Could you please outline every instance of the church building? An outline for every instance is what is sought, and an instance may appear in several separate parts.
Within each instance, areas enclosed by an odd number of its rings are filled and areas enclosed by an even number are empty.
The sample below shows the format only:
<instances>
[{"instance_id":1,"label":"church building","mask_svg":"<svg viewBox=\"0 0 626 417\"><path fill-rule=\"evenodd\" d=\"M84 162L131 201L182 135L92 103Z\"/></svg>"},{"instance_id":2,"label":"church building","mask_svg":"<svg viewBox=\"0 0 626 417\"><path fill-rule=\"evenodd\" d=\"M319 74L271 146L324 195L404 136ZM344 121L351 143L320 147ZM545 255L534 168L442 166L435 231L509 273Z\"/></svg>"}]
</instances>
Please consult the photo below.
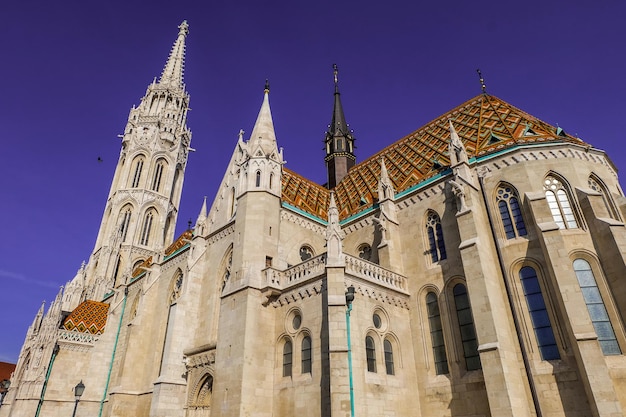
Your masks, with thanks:
<instances>
[{"instance_id":1,"label":"church building","mask_svg":"<svg viewBox=\"0 0 626 417\"><path fill-rule=\"evenodd\" d=\"M359 161L342 105L336 66L332 118L324 138L327 184L316 184L286 165L274 131L268 82L259 94L260 110L249 137L240 132L216 196L201 207L195 224L179 236L174 236L191 139L187 123L189 95L182 80L188 24L183 22L159 80L149 85L139 105L131 109L121 140L121 149L93 252L46 310L42 304L29 329L0 412L0 417L45 416L168 417L351 417L355 416L456 417L619 417L626 412L626 202L614 165L604 152L484 91L368 158ZM77 402L73 390L81 382L85 389Z\"/></svg>"}]
</instances>

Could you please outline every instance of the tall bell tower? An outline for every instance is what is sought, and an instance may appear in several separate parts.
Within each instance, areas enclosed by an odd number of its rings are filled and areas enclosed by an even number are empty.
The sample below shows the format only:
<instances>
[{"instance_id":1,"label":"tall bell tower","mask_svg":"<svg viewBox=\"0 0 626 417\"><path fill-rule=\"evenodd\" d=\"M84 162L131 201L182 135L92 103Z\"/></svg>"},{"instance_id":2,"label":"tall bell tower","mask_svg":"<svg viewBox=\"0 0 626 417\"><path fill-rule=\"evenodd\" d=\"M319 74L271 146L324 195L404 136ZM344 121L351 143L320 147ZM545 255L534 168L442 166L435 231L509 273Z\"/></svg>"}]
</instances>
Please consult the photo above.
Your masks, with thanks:
<instances>
[{"instance_id":1,"label":"tall bell tower","mask_svg":"<svg viewBox=\"0 0 626 417\"><path fill-rule=\"evenodd\" d=\"M115 172L95 246L87 268L86 298L98 300L109 290L125 283L131 272L141 263L148 260L173 241L185 169L190 148L191 133L186 124L187 113L189 109L189 95L185 90L183 79L186 37L189 31L187 22L183 21L179 28L179 32L160 78L149 86L139 105L131 109L122 139L120 156Z\"/></svg>"}]
</instances>

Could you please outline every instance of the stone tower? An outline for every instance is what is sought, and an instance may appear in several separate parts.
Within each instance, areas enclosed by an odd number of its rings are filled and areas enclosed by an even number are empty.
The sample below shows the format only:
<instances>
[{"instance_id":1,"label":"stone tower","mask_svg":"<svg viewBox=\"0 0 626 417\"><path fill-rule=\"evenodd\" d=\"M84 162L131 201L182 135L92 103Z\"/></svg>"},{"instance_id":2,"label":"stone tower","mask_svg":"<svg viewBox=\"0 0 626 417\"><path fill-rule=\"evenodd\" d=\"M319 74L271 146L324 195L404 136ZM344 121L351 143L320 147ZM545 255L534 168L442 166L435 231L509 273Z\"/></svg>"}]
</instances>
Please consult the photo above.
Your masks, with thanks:
<instances>
[{"instance_id":1,"label":"stone tower","mask_svg":"<svg viewBox=\"0 0 626 417\"><path fill-rule=\"evenodd\" d=\"M185 121L189 107L189 95L185 90L183 78L185 51L185 40L188 33L188 25L185 20L179 27L179 33L159 80L149 86L139 106L131 109L122 139L122 147L93 253L90 260L87 275L91 294L87 294L88 299L100 299L110 289L125 283L128 276L143 262L150 263L158 252L173 241L191 135Z\"/></svg>"},{"instance_id":2,"label":"stone tower","mask_svg":"<svg viewBox=\"0 0 626 417\"><path fill-rule=\"evenodd\" d=\"M355 166L356 160L354 152L354 143L355 139L346 121L340 98L340 94L338 86L338 69L336 64L334 64L334 105L332 119L325 136L325 149L326 153L325 160L327 168L328 181L327 188L332 189L345 177L350 169Z\"/></svg>"}]
</instances>

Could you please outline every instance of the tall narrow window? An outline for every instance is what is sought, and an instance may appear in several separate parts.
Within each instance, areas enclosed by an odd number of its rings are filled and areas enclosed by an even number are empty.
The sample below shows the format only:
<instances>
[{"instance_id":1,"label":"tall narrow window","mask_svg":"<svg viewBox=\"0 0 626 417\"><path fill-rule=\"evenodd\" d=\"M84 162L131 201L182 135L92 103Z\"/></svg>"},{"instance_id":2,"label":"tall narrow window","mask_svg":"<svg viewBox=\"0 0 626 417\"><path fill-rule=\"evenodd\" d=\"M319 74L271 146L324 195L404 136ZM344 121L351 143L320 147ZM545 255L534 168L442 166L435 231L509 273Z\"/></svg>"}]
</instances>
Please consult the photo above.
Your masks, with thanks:
<instances>
[{"instance_id":1,"label":"tall narrow window","mask_svg":"<svg viewBox=\"0 0 626 417\"><path fill-rule=\"evenodd\" d=\"M141 157L136 160L135 167L131 188L137 188L139 185L139 180L140 182L143 167L144 161L143 157Z\"/></svg>"},{"instance_id":2,"label":"tall narrow window","mask_svg":"<svg viewBox=\"0 0 626 417\"><path fill-rule=\"evenodd\" d=\"M501 185L498 189L496 199L507 239L512 239L521 236L525 236L527 233L524 221L523 220L518 198L515 189L507 185Z\"/></svg>"},{"instance_id":3,"label":"tall narrow window","mask_svg":"<svg viewBox=\"0 0 626 417\"><path fill-rule=\"evenodd\" d=\"M547 201L554 220L560 229L573 228L577 228L578 227L575 215L573 211L567 191L561 182L556 177L548 176L544 181L544 188Z\"/></svg>"},{"instance_id":4,"label":"tall narrow window","mask_svg":"<svg viewBox=\"0 0 626 417\"><path fill-rule=\"evenodd\" d=\"M274 173L270 173L269 180L269 188L272 189L273 187L274 177Z\"/></svg>"},{"instance_id":5,"label":"tall narrow window","mask_svg":"<svg viewBox=\"0 0 626 417\"><path fill-rule=\"evenodd\" d=\"M619 346L611 323L594 275L592 270L588 262L582 259L576 259L573 263L573 267L579 284L592 322L604 355L617 355L621 354L621 350Z\"/></svg>"},{"instance_id":6,"label":"tall narrow window","mask_svg":"<svg viewBox=\"0 0 626 417\"><path fill-rule=\"evenodd\" d=\"M283 347L283 377L292 376L292 356L293 358L292 349L292 341L286 341Z\"/></svg>"},{"instance_id":7,"label":"tall narrow window","mask_svg":"<svg viewBox=\"0 0 626 417\"><path fill-rule=\"evenodd\" d=\"M426 304L427 308L433 354L436 374L446 374L449 372L446 352L440 315L437 297L435 293L429 292L426 297Z\"/></svg>"},{"instance_id":8,"label":"tall narrow window","mask_svg":"<svg viewBox=\"0 0 626 417\"><path fill-rule=\"evenodd\" d=\"M433 263L441 260L446 259L446 251L440 217L437 213L431 210L428 213L426 225L429 243L429 252Z\"/></svg>"},{"instance_id":9,"label":"tall narrow window","mask_svg":"<svg viewBox=\"0 0 626 417\"><path fill-rule=\"evenodd\" d=\"M534 269L530 267L524 267L520 270L519 274L534 330L539 350L543 360L559 359L560 356L548 313L546 307L538 278Z\"/></svg>"},{"instance_id":10,"label":"tall narrow window","mask_svg":"<svg viewBox=\"0 0 626 417\"><path fill-rule=\"evenodd\" d=\"M151 189L154 191L159 192L165 163L162 160L157 162L154 173Z\"/></svg>"},{"instance_id":11,"label":"tall narrow window","mask_svg":"<svg viewBox=\"0 0 626 417\"><path fill-rule=\"evenodd\" d=\"M611 218L619 220L620 218L614 205L609 196L607 191L603 185L597 180L592 177L589 177L588 182L589 188L590 188L600 194L608 213Z\"/></svg>"},{"instance_id":12,"label":"tall narrow window","mask_svg":"<svg viewBox=\"0 0 626 417\"><path fill-rule=\"evenodd\" d=\"M367 364L367 368L368 372L376 372L376 367L375 346L374 341L371 336L367 336L365 339L366 356Z\"/></svg>"},{"instance_id":13,"label":"tall narrow window","mask_svg":"<svg viewBox=\"0 0 626 417\"><path fill-rule=\"evenodd\" d=\"M140 238L140 244L143 245L148 245L149 241L150 233L152 225L153 219L153 212L149 211L146 215L144 219L142 230Z\"/></svg>"},{"instance_id":14,"label":"tall narrow window","mask_svg":"<svg viewBox=\"0 0 626 417\"><path fill-rule=\"evenodd\" d=\"M302 339L301 361L302 367L302 373L311 373L312 367L312 352L311 339L308 335Z\"/></svg>"},{"instance_id":15,"label":"tall narrow window","mask_svg":"<svg viewBox=\"0 0 626 417\"><path fill-rule=\"evenodd\" d=\"M457 284L453 289L454 298L458 321L460 329L461 338L467 371L481 369L480 357L478 351L478 345L471 308L466 288L463 284Z\"/></svg>"},{"instance_id":16,"label":"tall narrow window","mask_svg":"<svg viewBox=\"0 0 626 417\"><path fill-rule=\"evenodd\" d=\"M261 176L261 172L259 171L257 171L256 174L255 185L256 187L260 187Z\"/></svg>"},{"instance_id":17,"label":"tall narrow window","mask_svg":"<svg viewBox=\"0 0 626 417\"><path fill-rule=\"evenodd\" d=\"M386 372L387 375L393 375L395 374L394 370L393 349L391 342L387 339L385 339L384 342L384 353Z\"/></svg>"},{"instance_id":18,"label":"tall narrow window","mask_svg":"<svg viewBox=\"0 0 626 417\"><path fill-rule=\"evenodd\" d=\"M120 237L122 242L125 242L126 240L127 235L130 222L132 214L131 208L130 207L125 210L120 227Z\"/></svg>"}]
</instances>

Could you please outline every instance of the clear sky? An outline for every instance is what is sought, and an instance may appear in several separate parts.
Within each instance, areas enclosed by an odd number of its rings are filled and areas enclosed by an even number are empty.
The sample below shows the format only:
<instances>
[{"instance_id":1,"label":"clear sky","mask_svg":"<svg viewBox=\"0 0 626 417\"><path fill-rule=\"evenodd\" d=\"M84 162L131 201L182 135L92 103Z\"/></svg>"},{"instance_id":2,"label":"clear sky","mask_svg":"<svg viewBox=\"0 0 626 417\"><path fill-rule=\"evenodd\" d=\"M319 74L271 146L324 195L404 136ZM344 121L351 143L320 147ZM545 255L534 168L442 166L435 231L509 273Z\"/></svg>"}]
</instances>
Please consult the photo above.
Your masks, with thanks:
<instances>
[{"instance_id":1,"label":"clear sky","mask_svg":"<svg viewBox=\"0 0 626 417\"><path fill-rule=\"evenodd\" d=\"M74 276L82 261L90 258L120 148L120 140L131 106L139 102L152 78L159 76L178 31L177 26L186 18L189 23L185 80L192 101L188 124L193 133L191 154L188 162L177 230L179 234L199 212L204 195L213 198L241 128L250 133L262 100L265 78L271 81L270 99L277 137L289 168L319 183L325 183L322 140L331 116L333 97L332 63L337 63L344 111L357 139L357 159L362 160L481 92L475 68L481 68L488 92L553 125L559 126L598 148L606 150L619 170L626 167L624 144L626 81L626 4L623 0L577 1L340 1L162 1L4 1L0 6L0 145L0 337L0 361L16 362L27 329L43 300L52 301L60 287Z\"/></svg>"}]
</instances>

